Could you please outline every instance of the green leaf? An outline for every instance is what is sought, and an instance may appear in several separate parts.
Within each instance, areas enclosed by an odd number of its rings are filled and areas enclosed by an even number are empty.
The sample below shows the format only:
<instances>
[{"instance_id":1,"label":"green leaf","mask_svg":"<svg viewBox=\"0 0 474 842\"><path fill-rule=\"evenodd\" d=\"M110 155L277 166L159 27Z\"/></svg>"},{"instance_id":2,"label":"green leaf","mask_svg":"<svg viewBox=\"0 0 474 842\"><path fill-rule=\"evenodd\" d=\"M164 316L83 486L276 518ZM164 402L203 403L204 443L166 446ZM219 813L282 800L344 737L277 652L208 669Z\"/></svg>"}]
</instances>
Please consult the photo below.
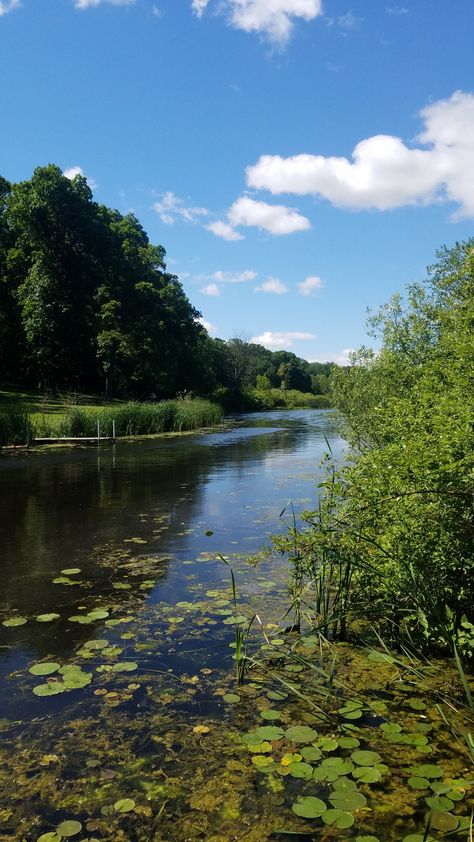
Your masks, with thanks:
<instances>
[{"instance_id":1,"label":"green leaf","mask_svg":"<svg viewBox=\"0 0 474 842\"><path fill-rule=\"evenodd\" d=\"M2 624L4 627L11 628L21 626L27 623L27 619L22 617L14 617L3 621Z\"/></svg>"},{"instance_id":2,"label":"green leaf","mask_svg":"<svg viewBox=\"0 0 474 842\"><path fill-rule=\"evenodd\" d=\"M351 759L357 764L361 766L372 766L381 761L381 756L377 752L366 750L355 750L351 755Z\"/></svg>"},{"instance_id":3,"label":"green leaf","mask_svg":"<svg viewBox=\"0 0 474 842\"><path fill-rule=\"evenodd\" d=\"M292 808L293 812L299 816L310 819L321 817L325 812L328 809L326 804L321 800L315 797L309 796L300 798L297 802L293 803Z\"/></svg>"},{"instance_id":4,"label":"green leaf","mask_svg":"<svg viewBox=\"0 0 474 842\"><path fill-rule=\"evenodd\" d=\"M82 824L78 821L72 820L68 820L59 824L56 829L56 833L61 837L71 837L76 835L80 832L82 828Z\"/></svg>"},{"instance_id":5,"label":"green leaf","mask_svg":"<svg viewBox=\"0 0 474 842\"><path fill-rule=\"evenodd\" d=\"M51 612L52 613L48 613L37 615L36 617L36 621L39 622L45 623L54 621L56 619L60 618L60 614Z\"/></svg>"},{"instance_id":6,"label":"green leaf","mask_svg":"<svg viewBox=\"0 0 474 842\"><path fill-rule=\"evenodd\" d=\"M286 739L292 742L301 743L310 743L318 737L318 735L316 731L308 726L300 725L289 727L285 732Z\"/></svg>"},{"instance_id":7,"label":"green leaf","mask_svg":"<svg viewBox=\"0 0 474 842\"><path fill-rule=\"evenodd\" d=\"M136 802L133 799L127 798L121 799L115 802L113 806L115 811L119 813L125 813L129 812L133 810Z\"/></svg>"},{"instance_id":8,"label":"green leaf","mask_svg":"<svg viewBox=\"0 0 474 842\"><path fill-rule=\"evenodd\" d=\"M325 824L333 826L339 829L346 829L350 827L354 824L354 818L351 813L343 811L342 810L333 808L334 809L328 809L322 816L322 820Z\"/></svg>"}]
</instances>

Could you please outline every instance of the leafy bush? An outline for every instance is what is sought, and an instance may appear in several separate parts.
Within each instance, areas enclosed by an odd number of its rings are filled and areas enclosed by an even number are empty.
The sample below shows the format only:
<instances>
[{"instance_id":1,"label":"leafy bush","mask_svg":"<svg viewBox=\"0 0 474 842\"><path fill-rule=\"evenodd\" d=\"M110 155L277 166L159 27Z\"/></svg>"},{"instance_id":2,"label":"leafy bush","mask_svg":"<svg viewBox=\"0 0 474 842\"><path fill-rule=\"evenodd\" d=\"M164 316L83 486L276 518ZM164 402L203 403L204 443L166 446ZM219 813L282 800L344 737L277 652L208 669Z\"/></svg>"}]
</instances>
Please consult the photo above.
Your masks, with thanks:
<instances>
[{"instance_id":1,"label":"leafy bush","mask_svg":"<svg viewBox=\"0 0 474 842\"><path fill-rule=\"evenodd\" d=\"M18 409L14 409L7 412L0 412L0 446L25 444L33 438L34 432L28 412Z\"/></svg>"}]
</instances>

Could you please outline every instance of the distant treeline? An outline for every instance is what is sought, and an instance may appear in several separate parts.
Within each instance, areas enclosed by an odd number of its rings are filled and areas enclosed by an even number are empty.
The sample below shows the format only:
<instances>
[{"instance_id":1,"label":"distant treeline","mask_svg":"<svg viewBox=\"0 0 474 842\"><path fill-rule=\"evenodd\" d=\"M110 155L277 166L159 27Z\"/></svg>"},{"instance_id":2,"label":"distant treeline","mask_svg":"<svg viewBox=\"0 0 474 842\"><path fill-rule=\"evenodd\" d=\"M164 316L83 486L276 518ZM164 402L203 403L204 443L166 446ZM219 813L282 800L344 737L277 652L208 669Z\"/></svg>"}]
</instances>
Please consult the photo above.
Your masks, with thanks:
<instances>
[{"instance_id":1,"label":"distant treeline","mask_svg":"<svg viewBox=\"0 0 474 842\"><path fill-rule=\"evenodd\" d=\"M229 407L245 404L245 391L257 388L260 394L273 388L326 395L333 364L309 363L286 351L271 352L261 346L234 339L227 342L211 338L198 320L200 315L187 298L177 277L166 270L164 247L152 245L134 214L125 215L93 201L91 190L82 175L69 180L56 165L37 168L30 180L14 185L0 178L0 379L45 391L70 390L136 399L163 399L190 392L217 400Z\"/></svg>"}]
</instances>

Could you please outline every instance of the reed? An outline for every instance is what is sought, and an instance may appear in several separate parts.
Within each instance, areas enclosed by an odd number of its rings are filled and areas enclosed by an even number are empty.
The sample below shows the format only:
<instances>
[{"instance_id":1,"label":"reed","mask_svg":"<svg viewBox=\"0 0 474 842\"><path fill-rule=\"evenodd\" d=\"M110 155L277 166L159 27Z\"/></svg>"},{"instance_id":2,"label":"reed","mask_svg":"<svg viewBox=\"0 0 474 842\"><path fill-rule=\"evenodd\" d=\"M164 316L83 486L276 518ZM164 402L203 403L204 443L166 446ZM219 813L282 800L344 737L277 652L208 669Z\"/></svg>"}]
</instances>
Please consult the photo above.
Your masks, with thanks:
<instances>
[{"instance_id":1,"label":"reed","mask_svg":"<svg viewBox=\"0 0 474 842\"><path fill-rule=\"evenodd\" d=\"M29 413L20 409L14 409L7 412L0 412L0 446L28 444L33 436L33 428L30 418Z\"/></svg>"}]
</instances>

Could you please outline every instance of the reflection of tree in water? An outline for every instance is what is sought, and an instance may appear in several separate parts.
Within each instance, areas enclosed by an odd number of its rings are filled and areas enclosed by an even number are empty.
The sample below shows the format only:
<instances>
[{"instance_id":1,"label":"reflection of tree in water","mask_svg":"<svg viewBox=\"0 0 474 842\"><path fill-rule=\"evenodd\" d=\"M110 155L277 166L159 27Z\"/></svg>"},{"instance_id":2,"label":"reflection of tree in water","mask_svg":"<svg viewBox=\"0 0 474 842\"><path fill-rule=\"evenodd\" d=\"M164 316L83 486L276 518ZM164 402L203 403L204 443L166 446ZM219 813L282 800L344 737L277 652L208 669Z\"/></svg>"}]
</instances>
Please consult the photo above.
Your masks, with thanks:
<instances>
[{"instance_id":1,"label":"reflection of tree in water","mask_svg":"<svg viewBox=\"0 0 474 842\"><path fill-rule=\"evenodd\" d=\"M125 443L113 449L70 451L39 455L3 464L0 474L0 544L2 548L2 584L0 606L3 614L15 609L26 616L53 611L67 617L82 600L86 604L100 597L127 604L129 592L110 591L113 568L97 563L93 548L108 546L147 554L194 553L193 536L185 533L200 513L204 491L217 470L221 476L228 472L236 476L245 471L249 463L258 464L270 453L288 453L301 448L315 429L303 419L293 425L277 413L271 413L270 424L284 428L255 435L245 429L210 436ZM82 579L92 583L90 590L51 584L62 568L80 566ZM52 629L29 623L20 634L26 645L40 645L50 640ZM140 547L123 540L140 536L148 542ZM263 418L256 418L259 427Z\"/></svg>"}]
</instances>

